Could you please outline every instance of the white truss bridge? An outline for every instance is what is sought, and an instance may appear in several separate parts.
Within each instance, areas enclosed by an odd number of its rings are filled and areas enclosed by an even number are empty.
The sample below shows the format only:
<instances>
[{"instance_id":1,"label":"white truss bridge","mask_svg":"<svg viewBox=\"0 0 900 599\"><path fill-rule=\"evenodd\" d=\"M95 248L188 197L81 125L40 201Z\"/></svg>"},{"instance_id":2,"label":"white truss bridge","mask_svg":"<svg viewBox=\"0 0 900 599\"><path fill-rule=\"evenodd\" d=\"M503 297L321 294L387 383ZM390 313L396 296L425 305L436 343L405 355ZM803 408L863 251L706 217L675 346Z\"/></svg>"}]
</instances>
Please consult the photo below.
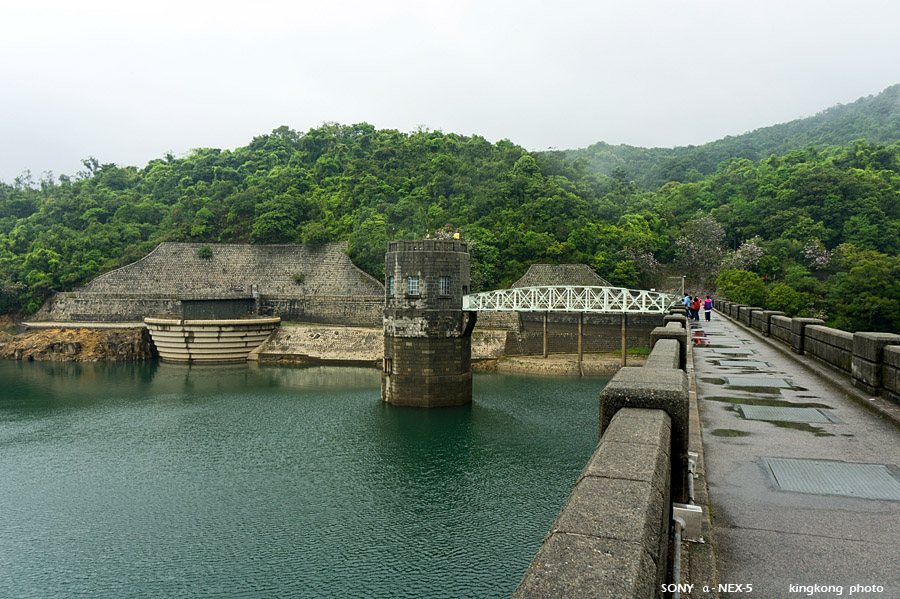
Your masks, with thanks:
<instances>
[{"instance_id":1,"label":"white truss bridge","mask_svg":"<svg viewBox=\"0 0 900 599\"><path fill-rule=\"evenodd\" d=\"M661 292L608 287L557 286L542 286L497 290L467 295L463 297L463 310L472 311L563 312L588 313L647 314L666 313L670 307L680 301L678 296Z\"/></svg>"}]
</instances>

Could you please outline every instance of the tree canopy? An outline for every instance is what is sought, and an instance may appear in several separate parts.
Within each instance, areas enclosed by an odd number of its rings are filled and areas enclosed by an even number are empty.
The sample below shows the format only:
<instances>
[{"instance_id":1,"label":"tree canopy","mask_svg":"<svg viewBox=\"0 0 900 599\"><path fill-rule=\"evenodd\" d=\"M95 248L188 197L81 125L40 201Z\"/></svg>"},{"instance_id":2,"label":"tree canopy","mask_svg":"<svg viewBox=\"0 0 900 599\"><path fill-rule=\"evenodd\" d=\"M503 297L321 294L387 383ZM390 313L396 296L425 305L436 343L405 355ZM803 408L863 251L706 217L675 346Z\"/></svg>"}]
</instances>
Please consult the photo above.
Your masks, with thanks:
<instances>
[{"instance_id":1,"label":"tree canopy","mask_svg":"<svg viewBox=\"0 0 900 599\"><path fill-rule=\"evenodd\" d=\"M282 126L236 150L197 149L183 157L165 156L137 169L86 158L81 174L36 182L26 172L11 185L0 183L0 310L33 312L52 291L76 289L96 275L140 258L161 241L299 243L345 240L354 263L381 279L387 240L459 234L471 242L473 290L507 287L533 263L584 262L615 285L659 289L684 275L697 292L712 293L718 279L724 293L744 294L797 314L821 316L841 328L900 331L900 287L896 285L900 247L900 146L859 140L845 145L811 147L754 159L738 156L721 161L709 175L700 162L685 158L696 174L649 190L619 168L608 175L594 172L586 161L560 152L529 152L508 140L491 143L481 137L424 130L408 133L359 125L328 124L301 133Z\"/></svg>"}]
</instances>

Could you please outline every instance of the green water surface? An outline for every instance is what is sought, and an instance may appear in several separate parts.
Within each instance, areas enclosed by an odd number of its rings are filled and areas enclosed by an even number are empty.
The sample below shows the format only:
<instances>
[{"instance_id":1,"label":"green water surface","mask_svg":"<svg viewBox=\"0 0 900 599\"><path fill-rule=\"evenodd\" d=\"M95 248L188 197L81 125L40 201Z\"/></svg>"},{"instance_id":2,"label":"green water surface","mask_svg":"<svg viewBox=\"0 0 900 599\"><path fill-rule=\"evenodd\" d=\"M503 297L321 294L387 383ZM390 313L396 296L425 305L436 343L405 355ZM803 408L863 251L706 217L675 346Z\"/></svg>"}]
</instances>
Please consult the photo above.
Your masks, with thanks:
<instances>
[{"instance_id":1,"label":"green water surface","mask_svg":"<svg viewBox=\"0 0 900 599\"><path fill-rule=\"evenodd\" d=\"M380 402L378 370L346 367L184 366L160 364L68 364L0 362L0 597L30 598L215 597L314 597L505 598L511 594L597 443L597 397L606 379L568 379L476 374L472 406L427 410L386 406Z\"/></svg>"}]
</instances>

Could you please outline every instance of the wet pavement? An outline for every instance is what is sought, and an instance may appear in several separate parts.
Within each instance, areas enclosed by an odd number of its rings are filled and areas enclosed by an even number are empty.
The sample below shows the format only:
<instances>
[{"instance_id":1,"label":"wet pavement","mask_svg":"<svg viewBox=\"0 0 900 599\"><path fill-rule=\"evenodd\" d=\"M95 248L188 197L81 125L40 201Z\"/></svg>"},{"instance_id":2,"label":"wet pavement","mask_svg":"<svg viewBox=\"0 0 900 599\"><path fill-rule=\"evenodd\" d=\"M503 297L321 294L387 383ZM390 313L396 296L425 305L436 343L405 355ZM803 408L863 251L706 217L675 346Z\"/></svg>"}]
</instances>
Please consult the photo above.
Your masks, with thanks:
<instances>
[{"instance_id":1,"label":"wet pavement","mask_svg":"<svg viewBox=\"0 0 900 599\"><path fill-rule=\"evenodd\" d=\"M693 363L699 405L719 583L733 586L720 597L756 597L763 599L799 597L857 597L900 598L900 430L850 400L844 391L812 373L776 346L715 312L711 322L692 323Z\"/></svg>"}]
</instances>

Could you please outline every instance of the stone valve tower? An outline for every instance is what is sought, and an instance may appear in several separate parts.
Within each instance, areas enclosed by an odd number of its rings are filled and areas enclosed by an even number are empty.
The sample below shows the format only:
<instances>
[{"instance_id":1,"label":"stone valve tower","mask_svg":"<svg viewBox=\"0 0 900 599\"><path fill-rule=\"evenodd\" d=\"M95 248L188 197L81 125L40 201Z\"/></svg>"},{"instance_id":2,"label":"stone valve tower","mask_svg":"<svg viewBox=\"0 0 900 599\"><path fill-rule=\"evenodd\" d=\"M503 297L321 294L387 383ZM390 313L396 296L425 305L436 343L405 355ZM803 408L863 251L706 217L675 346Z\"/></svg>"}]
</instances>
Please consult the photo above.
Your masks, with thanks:
<instances>
[{"instance_id":1,"label":"stone valve tower","mask_svg":"<svg viewBox=\"0 0 900 599\"><path fill-rule=\"evenodd\" d=\"M471 335L478 313L462 311L462 297L470 292L470 261L467 242L458 240L389 241L385 265L384 353L382 381L382 399L389 404L420 407L458 406L472 402Z\"/></svg>"}]
</instances>

